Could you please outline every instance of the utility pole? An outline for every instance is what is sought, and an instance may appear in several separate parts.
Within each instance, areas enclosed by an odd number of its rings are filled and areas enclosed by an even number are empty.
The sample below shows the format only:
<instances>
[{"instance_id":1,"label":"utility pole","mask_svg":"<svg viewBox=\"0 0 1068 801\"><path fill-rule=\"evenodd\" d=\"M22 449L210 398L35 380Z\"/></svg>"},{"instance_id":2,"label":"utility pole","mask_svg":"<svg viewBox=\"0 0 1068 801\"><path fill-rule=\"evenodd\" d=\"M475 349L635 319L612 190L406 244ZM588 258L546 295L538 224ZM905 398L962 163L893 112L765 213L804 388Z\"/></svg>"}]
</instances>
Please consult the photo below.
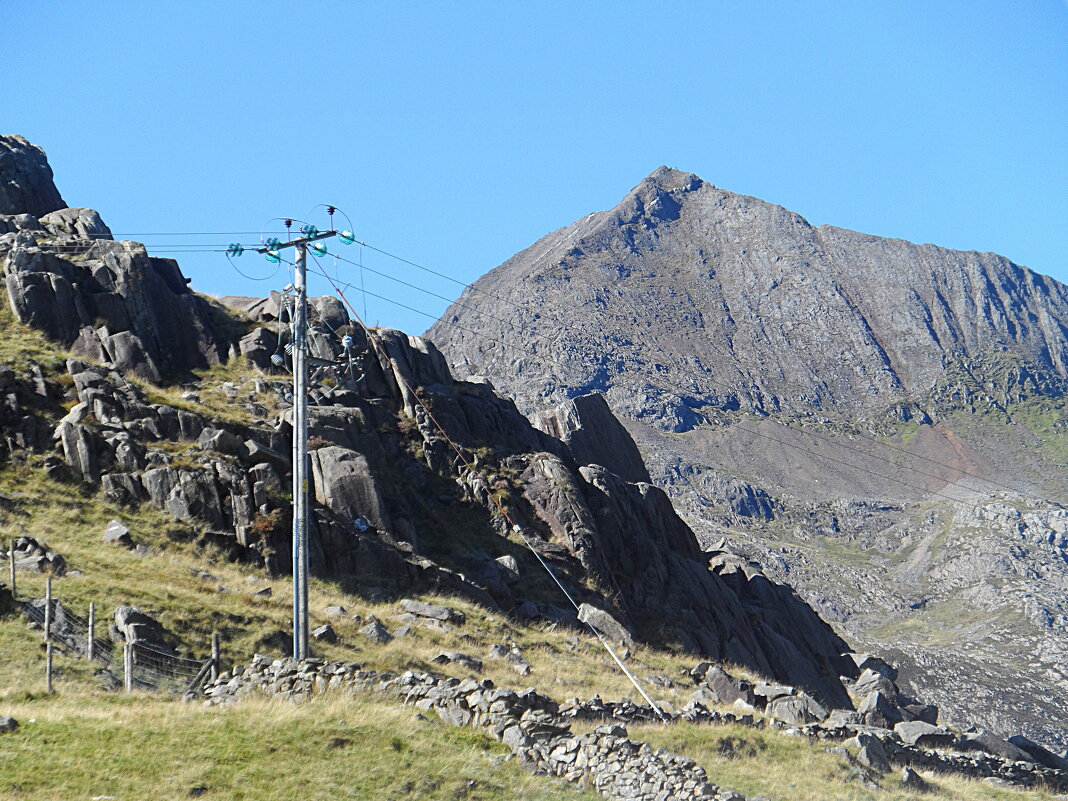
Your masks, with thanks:
<instances>
[{"instance_id":1,"label":"utility pole","mask_svg":"<svg viewBox=\"0 0 1068 801\"><path fill-rule=\"evenodd\" d=\"M301 236L288 242L281 242L276 239L268 240L265 247L255 249L274 262L280 261L279 250L290 247L295 247L295 274L293 288L296 294L292 319L293 428L292 501L293 507L292 552L293 574L293 657L304 660L308 655L308 543L309 521L308 474L307 363L307 250L311 243L338 235L336 230L321 232L311 226L301 226Z\"/></svg>"}]
</instances>

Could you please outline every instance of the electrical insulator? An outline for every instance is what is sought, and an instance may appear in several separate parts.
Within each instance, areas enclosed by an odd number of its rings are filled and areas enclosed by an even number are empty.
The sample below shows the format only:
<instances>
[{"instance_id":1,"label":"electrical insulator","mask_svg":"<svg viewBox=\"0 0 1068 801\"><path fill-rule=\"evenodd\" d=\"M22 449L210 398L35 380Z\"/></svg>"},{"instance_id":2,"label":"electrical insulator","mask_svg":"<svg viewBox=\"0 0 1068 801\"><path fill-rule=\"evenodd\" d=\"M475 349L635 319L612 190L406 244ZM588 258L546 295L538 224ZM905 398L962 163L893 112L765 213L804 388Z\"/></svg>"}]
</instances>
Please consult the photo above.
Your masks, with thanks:
<instances>
[{"instance_id":1,"label":"electrical insulator","mask_svg":"<svg viewBox=\"0 0 1068 801\"><path fill-rule=\"evenodd\" d=\"M325 244L321 242L315 242L310 246L310 250L317 256L323 256L327 255L327 248Z\"/></svg>"},{"instance_id":2,"label":"electrical insulator","mask_svg":"<svg viewBox=\"0 0 1068 801\"><path fill-rule=\"evenodd\" d=\"M345 351L351 350L354 346L354 338L350 335L347 334L342 337L341 343Z\"/></svg>"},{"instance_id":3,"label":"electrical insulator","mask_svg":"<svg viewBox=\"0 0 1068 801\"><path fill-rule=\"evenodd\" d=\"M352 231L345 230L338 233L338 238L341 243L347 245L352 245L355 241L355 237Z\"/></svg>"},{"instance_id":4,"label":"electrical insulator","mask_svg":"<svg viewBox=\"0 0 1068 801\"><path fill-rule=\"evenodd\" d=\"M274 365L279 367L283 365L285 359L281 355L276 353L271 356L271 361Z\"/></svg>"}]
</instances>

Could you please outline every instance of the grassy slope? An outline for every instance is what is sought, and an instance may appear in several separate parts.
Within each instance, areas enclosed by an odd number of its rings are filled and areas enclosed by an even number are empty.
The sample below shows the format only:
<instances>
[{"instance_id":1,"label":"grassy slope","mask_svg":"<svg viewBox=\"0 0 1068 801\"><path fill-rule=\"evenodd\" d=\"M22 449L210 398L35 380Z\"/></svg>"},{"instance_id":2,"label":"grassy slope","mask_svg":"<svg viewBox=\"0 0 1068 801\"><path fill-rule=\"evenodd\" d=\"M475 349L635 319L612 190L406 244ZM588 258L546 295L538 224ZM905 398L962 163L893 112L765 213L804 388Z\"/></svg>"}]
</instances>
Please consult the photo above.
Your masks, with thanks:
<instances>
[{"instance_id":1,"label":"grassy slope","mask_svg":"<svg viewBox=\"0 0 1068 801\"><path fill-rule=\"evenodd\" d=\"M0 616L0 714L14 714L24 725L14 734L0 735L0 797L43 799L113 796L117 798L183 798L206 786L205 798L574 798L577 792L523 774L510 763L495 764L502 750L482 733L453 730L373 699L321 698L305 706L251 699L225 711L184 704L169 697L103 693L87 661L58 653L56 695L44 696L41 634L11 613ZM289 629L289 584L194 550L189 531L148 505L134 511L113 507L85 488L46 480L38 457L0 469L0 490L19 499L16 510L0 513L4 536L29 533L66 557L71 571L82 572L54 580L54 594L82 615L93 600L104 622L118 604L134 604L159 617L184 652L204 657L213 629L222 631L225 661L244 661L255 651L280 655ZM519 677L502 661L487 660L483 675L503 686L535 686L561 700L572 696L635 697L635 693L593 639L552 627L527 627L462 601L430 598L464 610L468 624L445 631L416 628L412 635L381 647L362 640L352 618L330 619L342 642L313 648L320 655L382 669L430 669L429 659L442 650L457 650L484 658L490 643L515 641L533 666L530 677ZM633 734L693 755L726 787L783 798L905 798L901 793L875 795L845 780L841 760L808 743L776 734L681 726L668 730L637 728ZM679 707L690 695L681 673L695 661L690 655L635 648L630 667L640 676L656 673L679 682L679 687L651 687L656 699ZM0 318L9 336L1 338L0 360L25 375L26 358L33 357L60 379L63 356L33 333ZM313 625L326 622L325 607L341 604L350 614L375 615L391 626L398 607L343 593L335 583L315 580L311 589ZM142 556L103 544L101 536L111 518L120 518L153 553ZM765 744L754 756L728 761L716 754L720 738L733 734ZM997 798L993 789L939 780L953 798ZM19 574L20 598L43 595L44 577ZM233 366L209 371L206 382L250 380ZM222 412L227 403L209 385L201 394L204 410ZM271 585L273 598L253 598L251 592ZM438 672L467 675L463 669L433 666Z\"/></svg>"}]
</instances>

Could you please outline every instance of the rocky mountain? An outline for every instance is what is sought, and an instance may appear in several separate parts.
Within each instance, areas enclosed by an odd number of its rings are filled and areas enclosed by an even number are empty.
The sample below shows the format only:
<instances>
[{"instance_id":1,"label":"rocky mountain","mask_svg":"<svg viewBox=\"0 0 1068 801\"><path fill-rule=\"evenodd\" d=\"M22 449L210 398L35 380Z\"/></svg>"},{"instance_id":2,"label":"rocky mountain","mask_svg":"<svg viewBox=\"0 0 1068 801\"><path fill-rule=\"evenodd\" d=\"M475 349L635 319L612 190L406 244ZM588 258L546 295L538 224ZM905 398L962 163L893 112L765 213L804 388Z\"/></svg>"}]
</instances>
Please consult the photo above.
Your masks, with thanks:
<instances>
[{"instance_id":1,"label":"rocky mountain","mask_svg":"<svg viewBox=\"0 0 1068 801\"><path fill-rule=\"evenodd\" d=\"M576 399L540 417L536 428L486 380L457 381L432 343L396 331L355 328L337 299L316 299L310 349L321 360L311 414L311 463L316 510L311 568L360 592L388 596L436 589L520 618L579 626L579 616L540 565L547 564L582 607L581 617L613 640L653 642L740 664L807 689L829 704L852 705L840 676L856 677L857 662L843 656L850 648L794 592L730 552L705 553L662 490L652 486L633 441L600 398ZM12 312L20 322L43 333L69 354L4 372L9 458L29 461L41 454L48 478L100 493L117 507L152 504L197 532L198 545L276 573L289 571L290 527L287 517L291 443L287 381L269 357L285 350L289 319L282 299L227 299L231 312L193 293L173 260L151 258L138 243L111 241L99 215L87 209L48 209L59 201L39 150L8 136L3 176L9 201L0 217L0 259ZM226 399L221 409L205 407L195 393L170 388L169 382L240 353L262 371L253 392L240 396L233 382L219 386ZM346 356L338 336L354 337Z\"/></svg>"},{"instance_id":2,"label":"rocky mountain","mask_svg":"<svg viewBox=\"0 0 1068 801\"><path fill-rule=\"evenodd\" d=\"M707 548L732 548L757 561L779 581L790 581L846 637L900 657L905 683L969 721L1006 732L1021 724L1035 735L1068 745L1065 596L1068 562L1063 503L1068 494L1068 287L994 254L956 251L811 224L782 207L720 189L690 174L660 167L610 210L590 215L545 237L477 280L428 332L457 374L486 374L527 413L592 391L601 392L638 444L654 483L666 490Z\"/></svg>"}]
</instances>

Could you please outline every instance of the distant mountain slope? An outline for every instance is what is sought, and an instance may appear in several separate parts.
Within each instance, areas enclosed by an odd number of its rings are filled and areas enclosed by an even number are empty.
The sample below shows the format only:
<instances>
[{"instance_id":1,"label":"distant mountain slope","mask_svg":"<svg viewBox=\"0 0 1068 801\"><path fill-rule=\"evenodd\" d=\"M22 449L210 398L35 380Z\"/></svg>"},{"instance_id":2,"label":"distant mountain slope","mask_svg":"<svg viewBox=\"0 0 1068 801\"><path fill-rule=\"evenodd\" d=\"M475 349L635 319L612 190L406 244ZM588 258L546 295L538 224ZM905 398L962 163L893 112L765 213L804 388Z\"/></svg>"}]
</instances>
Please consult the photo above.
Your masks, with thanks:
<instances>
[{"instance_id":1,"label":"distant mountain slope","mask_svg":"<svg viewBox=\"0 0 1068 801\"><path fill-rule=\"evenodd\" d=\"M948 363L976 358L999 346L1021 356L1039 387L1061 393L1068 377L1068 287L993 254L957 251L866 235L828 226L812 227L800 215L757 199L721 190L692 175L660 167L611 210L592 215L546 236L483 277L427 332L457 367L487 371L527 405L592 389L606 392L614 409L671 431L685 431L702 422L706 408L800 413L841 408L868 414L931 390ZM516 320L508 328L493 318Z\"/></svg>"}]
</instances>

